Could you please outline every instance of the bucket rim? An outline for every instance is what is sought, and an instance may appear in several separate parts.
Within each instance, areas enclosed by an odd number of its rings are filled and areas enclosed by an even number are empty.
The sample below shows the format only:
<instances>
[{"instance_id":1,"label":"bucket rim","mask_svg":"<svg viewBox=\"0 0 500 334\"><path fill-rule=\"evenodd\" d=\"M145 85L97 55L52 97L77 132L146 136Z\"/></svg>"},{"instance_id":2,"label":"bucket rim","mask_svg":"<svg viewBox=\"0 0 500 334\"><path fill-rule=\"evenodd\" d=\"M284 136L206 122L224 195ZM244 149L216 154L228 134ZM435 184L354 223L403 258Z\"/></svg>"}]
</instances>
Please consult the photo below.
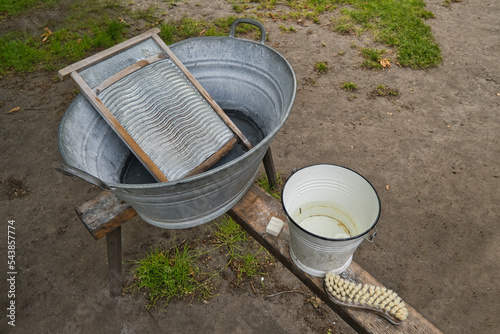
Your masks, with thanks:
<instances>
[{"instance_id":1,"label":"bucket rim","mask_svg":"<svg viewBox=\"0 0 500 334\"><path fill-rule=\"evenodd\" d=\"M283 187L281 194L281 203L287 217L287 220L291 222L295 226L305 233L309 235L322 240L331 241L348 241L361 238L370 232L377 224L380 218L381 212L381 204L379 196L376 190L373 186L364 176L350 168L343 166L334 164L324 163L317 163L319 164L314 164L303 167L294 171L291 176L287 179ZM287 184L292 177L294 175L302 170L309 168L316 167L318 166L327 166L339 168L344 169L351 172L356 174L366 181L369 186L371 187L374 192L377 199L378 205L378 211L375 220L371 226L364 232L352 237L346 238L337 238L339 239L330 238L318 235L307 230L302 227L298 223L294 221L290 214L287 210L284 203L284 194Z\"/></svg>"}]
</instances>

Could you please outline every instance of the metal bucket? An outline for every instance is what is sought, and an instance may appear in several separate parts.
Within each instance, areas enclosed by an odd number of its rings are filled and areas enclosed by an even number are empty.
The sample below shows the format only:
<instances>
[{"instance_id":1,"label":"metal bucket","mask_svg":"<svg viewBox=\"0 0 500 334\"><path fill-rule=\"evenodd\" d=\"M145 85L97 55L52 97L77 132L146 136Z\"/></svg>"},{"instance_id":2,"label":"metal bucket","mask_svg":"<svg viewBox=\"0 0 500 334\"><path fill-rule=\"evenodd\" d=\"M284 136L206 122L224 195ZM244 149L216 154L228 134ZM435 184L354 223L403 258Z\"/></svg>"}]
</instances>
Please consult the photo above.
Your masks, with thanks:
<instances>
[{"instance_id":1,"label":"metal bucket","mask_svg":"<svg viewBox=\"0 0 500 334\"><path fill-rule=\"evenodd\" d=\"M362 241L367 236L372 240L375 235L367 235L376 225L380 215L380 203L377 193L370 183L358 173L344 167L326 164L321 164L303 168L294 173L286 182L282 194L282 201L287 217L290 233L290 255L297 266L307 273L316 276L325 276L327 272L339 273L345 270L352 261L353 253Z\"/></svg>"},{"instance_id":2,"label":"metal bucket","mask_svg":"<svg viewBox=\"0 0 500 334\"><path fill-rule=\"evenodd\" d=\"M296 78L290 64L278 53L264 44L266 35L264 27L258 22L250 19L238 19L232 23L230 37L205 37L188 39L172 45L171 49L223 110L232 110L239 117L250 119L262 132L262 139L250 150L232 160L200 174L173 182L129 184L121 181L120 177L131 153L83 95L78 95L69 107L60 124L58 140L60 152L66 164L75 168L68 168L66 172L79 176L108 190L132 206L146 222L162 228L175 229L193 227L207 222L225 213L241 199L251 186L257 174L261 162L274 137L288 117L295 98L296 88ZM257 42L233 37L236 25L241 22L255 24L261 31L261 41ZM137 53L148 54L147 50L131 50Z\"/></svg>"}]
</instances>

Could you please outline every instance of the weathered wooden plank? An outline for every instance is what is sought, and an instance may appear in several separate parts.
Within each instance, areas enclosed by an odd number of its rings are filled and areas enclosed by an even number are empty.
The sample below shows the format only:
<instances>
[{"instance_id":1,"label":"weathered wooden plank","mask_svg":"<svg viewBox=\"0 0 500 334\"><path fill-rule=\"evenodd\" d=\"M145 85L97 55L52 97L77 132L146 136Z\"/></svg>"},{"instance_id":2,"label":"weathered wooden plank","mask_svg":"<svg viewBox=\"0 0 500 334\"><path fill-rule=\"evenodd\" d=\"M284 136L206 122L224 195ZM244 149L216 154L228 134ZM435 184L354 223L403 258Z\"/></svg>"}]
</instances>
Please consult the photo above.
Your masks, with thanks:
<instances>
[{"instance_id":1,"label":"weathered wooden plank","mask_svg":"<svg viewBox=\"0 0 500 334\"><path fill-rule=\"evenodd\" d=\"M115 196L108 192L104 192L95 198L82 204L75 209L78 216L87 228L94 239L98 240L105 236L123 224L137 215L137 212L125 202L120 200Z\"/></svg>"},{"instance_id":2,"label":"weathered wooden plank","mask_svg":"<svg viewBox=\"0 0 500 334\"><path fill-rule=\"evenodd\" d=\"M240 202L229 211L229 215L236 221L251 235L303 282L307 286L350 325L356 330L361 333L442 333L408 304L409 317L399 326L393 325L383 318L370 312L341 307L333 303L328 297L323 287L323 279L306 274L295 265L289 254L289 232L287 224L277 238L265 232L267 224L273 216L286 221L286 217L280 203L266 193L259 187L254 185ZM364 283L375 285L381 285L357 264L353 262L347 270L349 274L355 276Z\"/></svg>"}]
</instances>

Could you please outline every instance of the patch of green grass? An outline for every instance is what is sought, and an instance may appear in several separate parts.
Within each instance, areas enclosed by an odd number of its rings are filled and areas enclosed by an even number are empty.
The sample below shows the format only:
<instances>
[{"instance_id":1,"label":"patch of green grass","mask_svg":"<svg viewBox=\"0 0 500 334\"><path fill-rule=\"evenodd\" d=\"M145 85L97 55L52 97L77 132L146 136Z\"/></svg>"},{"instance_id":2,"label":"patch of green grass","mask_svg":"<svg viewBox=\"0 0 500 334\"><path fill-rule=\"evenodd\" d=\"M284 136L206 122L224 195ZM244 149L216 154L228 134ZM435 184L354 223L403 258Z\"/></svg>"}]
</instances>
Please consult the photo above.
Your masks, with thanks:
<instances>
[{"instance_id":1,"label":"patch of green grass","mask_svg":"<svg viewBox=\"0 0 500 334\"><path fill-rule=\"evenodd\" d=\"M361 51L361 53L364 57L374 61L376 61L380 60L383 54L385 54L386 50L382 49L382 50L371 48L362 48Z\"/></svg>"},{"instance_id":2,"label":"patch of green grass","mask_svg":"<svg viewBox=\"0 0 500 334\"><path fill-rule=\"evenodd\" d=\"M128 29L127 19L146 26L157 25L160 20L154 7L135 12L125 7L117 0L84 0L73 3L68 16L49 25L50 33L44 42L40 36L49 32L42 28L32 35L26 32L18 31L5 32L0 38L0 77L9 73L27 73L43 69L50 71L54 71L86 57L92 52L108 48L124 40ZM212 22L199 21L187 18L182 20L161 25L161 37L169 44L187 38L201 36L228 36L230 25L237 17L230 16L217 19ZM252 25L240 24L237 28L238 34L254 37L259 30ZM8 0L1 0L0 4L4 6L12 2ZM176 2L171 0L172 6Z\"/></svg>"},{"instance_id":3,"label":"patch of green grass","mask_svg":"<svg viewBox=\"0 0 500 334\"><path fill-rule=\"evenodd\" d=\"M399 96L399 90L395 89L393 89L385 85L381 84L378 84L368 95L374 98L375 97L381 97L394 98Z\"/></svg>"},{"instance_id":4,"label":"patch of green grass","mask_svg":"<svg viewBox=\"0 0 500 334\"><path fill-rule=\"evenodd\" d=\"M307 19L317 24L320 24L320 20L319 16L326 11L333 11L338 5L333 4L331 0L288 0L284 1L268 0L258 0L250 2L258 2L256 9L261 11L265 11L265 14L261 13L259 14L272 17L274 19L285 20L292 20ZM276 5L287 5L290 10L286 11L282 10L275 12L270 12L276 9ZM246 3L251 1L242 1Z\"/></svg>"},{"instance_id":5,"label":"patch of green grass","mask_svg":"<svg viewBox=\"0 0 500 334\"><path fill-rule=\"evenodd\" d=\"M32 37L22 33L12 32L0 37L0 76L10 71L29 72L36 70L36 64L38 64L46 58L46 55L44 51L39 49L40 42L33 39Z\"/></svg>"},{"instance_id":6,"label":"patch of green grass","mask_svg":"<svg viewBox=\"0 0 500 334\"><path fill-rule=\"evenodd\" d=\"M167 2L169 5L169 9L173 8L173 7L177 6L177 2L180 2L177 0L162 0L163 2Z\"/></svg>"},{"instance_id":7,"label":"patch of green grass","mask_svg":"<svg viewBox=\"0 0 500 334\"><path fill-rule=\"evenodd\" d=\"M0 0L0 13L4 13L7 15L16 15L21 14L26 11L33 8L42 7L45 5L50 5L55 3L59 0Z\"/></svg>"},{"instance_id":8,"label":"patch of green grass","mask_svg":"<svg viewBox=\"0 0 500 334\"><path fill-rule=\"evenodd\" d=\"M61 62L69 62L78 60L82 58L91 50L108 48L123 40L127 26L117 21L106 20L102 23L91 25L86 32L73 32L68 29L62 29L51 32L44 43L41 38L31 36L26 33L16 32L11 32L0 37L0 76L13 72L24 73L44 69L51 71L56 69Z\"/></svg>"},{"instance_id":9,"label":"patch of green grass","mask_svg":"<svg viewBox=\"0 0 500 334\"><path fill-rule=\"evenodd\" d=\"M127 289L127 291L144 291L148 302L147 309L153 307L160 301L164 302L166 306L170 300L188 295L196 296L201 299L211 297L212 291L210 280L203 280L202 275L196 264L198 258L197 253L185 246L181 249L177 247L170 250L164 251L157 249L147 254L146 257L136 262L137 266L134 270L134 281Z\"/></svg>"},{"instance_id":10,"label":"patch of green grass","mask_svg":"<svg viewBox=\"0 0 500 334\"><path fill-rule=\"evenodd\" d=\"M257 9L259 9L270 10L275 8L277 3L277 0L256 0L255 2L259 3L257 7Z\"/></svg>"},{"instance_id":11,"label":"patch of green grass","mask_svg":"<svg viewBox=\"0 0 500 334\"><path fill-rule=\"evenodd\" d=\"M144 292L147 300L146 308L149 309L161 303L167 305L171 300L188 296L198 299L206 299L213 296L216 285L216 279L219 275L220 269L203 272L199 269L206 259L213 257L216 250L226 250L227 263L224 268L230 267L235 275L234 284L239 285L244 279L251 279L257 276L267 275L265 265L271 262L272 258L270 254L254 240L229 216L225 215L214 221L215 228L211 232L216 247L201 251L196 243L190 246L177 246L167 250L156 249L147 253L145 257L137 261L132 271L134 275L134 280L125 290L125 292Z\"/></svg>"},{"instance_id":12,"label":"patch of green grass","mask_svg":"<svg viewBox=\"0 0 500 334\"><path fill-rule=\"evenodd\" d=\"M227 263L235 273L237 277L237 284L239 284L243 278L252 278L258 275L264 275L265 273L262 269L263 264L271 257L265 249L261 247L256 251L252 251L256 243L231 217L225 215L219 218L219 222L215 224L217 229L214 233L215 243L221 246L224 246L227 251L228 262Z\"/></svg>"},{"instance_id":13,"label":"patch of green grass","mask_svg":"<svg viewBox=\"0 0 500 334\"><path fill-rule=\"evenodd\" d=\"M342 16L338 18L336 18L332 21L333 23L333 30L342 34L347 34L345 35L352 33L356 31L356 28L352 19L351 19L347 16Z\"/></svg>"},{"instance_id":14,"label":"patch of green grass","mask_svg":"<svg viewBox=\"0 0 500 334\"><path fill-rule=\"evenodd\" d=\"M453 3L458 3L462 1L460 0L444 0L442 4L443 6L448 7Z\"/></svg>"},{"instance_id":15,"label":"patch of green grass","mask_svg":"<svg viewBox=\"0 0 500 334\"><path fill-rule=\"evenodd\" d=\"M314 65L314 69L316 73L320 74L324 74L328 72L329 70L328 66L328 62L324 61L325 62L316 62Z\"/></svg>"},{"instance_id":16,"label":"patch of green grass","mask_svg":"<svg viewBox=\"0 0 500 334\"><path fill-rule=\"evenodd\" d=\"M114 12L119 4L114 0L103 1L91 0L74 3L71 8L71 14L59 21L52 22L53 26L42 28L33 35L20 31L9 31L0 37L0 76L13 72L25 73L43 69L50 71L54 71L70 63L84 58L91 51L110 47L124 39L128 26L125 22L109 19L108 13ZM57 28L60 26L65 28Z\"/></svg>"},{"instance_id":17,"label":"patch of green grass","mask_svg":"<svg viewBox=\"0 0 500 334\"><path fill-rule=\"evenodd\" d=\"M215 223L217 228L214 234L215 239L217 244L222 245L226 247L230 255L242 250L242 244L247 241L249 237L246 232L242 229L240 225L235 222L231 217L225 215L220 217L218 222Z\"/></svg>"},{"instance_id":18,"label":"patch of green grass","mask_svg":"<svg viewBox=\"0 0 500 334\"><path fill-rule=\"evenodd\" d=\"M351 92L357 89L357 85L355 83L351 82L345 82L342 84L342 88L347 91L351 91Z\"/></svg>"},{"instance_id":19,"label":"patch of green grass","mask_svg":"<svg viewBox=\"0 0 500 334\"><path fill-rule=\"evenodd\" d=\"M362 67L370 69L381 69L384 67L378 61L382 59L382 55L385 54L386 50L380 50L372 48L362 48L360 51L365 60L362 64Z\"/></svg>"},{"instance_id":20,"label":"patch of green grass","mask_svg":"<svg viewBox=\"0 0 500 334\"><path fill-rule=\"evenodd\" d=\"M278 200L279 201L281 201L281 189L283 185L283 181L281 175L282 175L281 171L276 174L277 182L277 188L273 187L272 187L266 174L264 173L260 173L260 174L256 181L258 185L274 198ZM316 81L312 80L312 84L314 85Z\"/></svg>"},{"instance_id":21,"label":"patch of green grass","mask_svg":"<svg viewBox=\"0 0 500 334\"><path fill-rule=\"evenodd\" d=\"M171 22L163 24L159 27L161 31L160 35L167 45L189 38L203 36L227 36L229 32L232 22L237 18L233 16L218 18L212 22L208 22L201 20L196 20L186 17L179 21ZM250 35L258 30L255 26L247 24L239 24L236 29L236 35Z\"/></svg>"},{"instance_id":22,"label":"patch of green grass","mask_svg":"<svg viewBox=\"0 0 500 334\"><path fill-rule=\"evenodd\" d=\"M242 13L244 11L244 7L241 5L237 4L233 4L232 9L233 7L233 10L237 13Z\"/></svg>"},{"instance_id":23,"label":"patch of green grass","mask_svg":"<svg viewBox=\"0 0 500 334\"><path fill-rule=\"evenodd\" d=\"M353 8L343 8L341 12L346 21L352 23L372 32L375 36L377 41L397 48L399 63L403 66L408 66L414 68L426 68L438 65L442 60L441 52L432 34L430 27L426 25L424 20L434 17L433 14L425 9L425 2L422 0L381 0L377 1L355 0L331 0L342 5L348 5Z\"/></svg>"},{"instance_id":24,"label":"patch of green grass","mask_svg":"<svg viewBox=\"0 0 500 334\"><path fill-rule=\"evenodd\" d=\"M267 252L262 246L258 251L254 253L249 252L242 254L236 253L232 261L231 268L236 273L238 285L244 278L252 278L257 276L266 275L267 273L262 270L262 266L265 259L262 259L260 255L264 253L268 256Z\"/></svg>"},{"instance_id":25,"label":"patch of green grass","mask_svg":"<svg viewBox=\"0 0 500 334\"><path fill-rule=\"evenodd\" d=\"M86 57L92 52L108 48L124 40L128 29L127 18L137 24L143 24L147 27L158 24L160 20L156 8L152 7L138 11L133 11L124 7L119 0L82 0L72 4L68 16L58 21L47 23L50 33L44 41L40 36L49 32L42 28L32 35L22 31L5 32L0 38L0 77L10 73L27 73L42 69L53 71ZM179 21L161 25L161 35L168 44L187 38L201 36L228 36L230 24L237 18L231 16L217 19L213 22L199 21L187 18ZM40 6L46 3L55 3L57 0L21 0L17 1L5 0L0 0L0 7L7 13L18 13L23 8ZM237 28L237 34L255 36L254 32L259 31L255 26L240 24ZM175 5L175 1L171 0L169 5Z\"/></svg>"},{"instance_id":26,"label":"patch of green grass","mask_svg":"<svg viewBox=\"0 0 500 334\"><path fill-rule=\"evenodd\" d=\"M160 20L157 14L159 12L159 8L156 6L149 6L149 7L131 12L129 12L129 15L134 19L139 20L143 20L147 21L151 23L156 23Z\"/></svg>"},{"instance_id":27,"label":"patch of green grass","mask_svg":"<svg viewBox=\"0 0 500 334\"><path fill-rule=\"evenodd\" d=\"M292 26L288 28L283 25L280 25L279 27L280 31L285 32L283 33L295 32L297 31L296 28L292 27Z\"/></svg>"}]
</instances>

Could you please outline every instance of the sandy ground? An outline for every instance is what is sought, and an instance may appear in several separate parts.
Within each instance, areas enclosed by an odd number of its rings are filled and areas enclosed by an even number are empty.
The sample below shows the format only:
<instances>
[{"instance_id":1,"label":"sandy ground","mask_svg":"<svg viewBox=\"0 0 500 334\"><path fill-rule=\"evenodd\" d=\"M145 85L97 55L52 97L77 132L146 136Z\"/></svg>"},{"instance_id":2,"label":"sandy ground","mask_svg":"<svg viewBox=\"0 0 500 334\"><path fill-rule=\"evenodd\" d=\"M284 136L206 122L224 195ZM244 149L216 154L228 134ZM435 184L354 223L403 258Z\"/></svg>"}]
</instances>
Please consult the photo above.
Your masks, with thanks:
<instances>
[{"instance_id":1,"label":"sandy ground","mask_svg":"<svg viewBox=\"0 0 500 334\"><path fill-rule=\"evenodd\" d=\"M474 1L464 0L447 8L438 1L427 2L427 7L437 18L428 21L443 52L444 61L439 67L423 71L396 67L376 72L360 69L362 58L353 46L375 46L368 35L357 37L329 32L328 27L309 23L307 27L291 22L263 22L269 34L268 44L282 54L292 65L298 80L297 96L291 116L272 144L276 168L288 176L292 168L317 163L334 163L354 169L369 179L379 193L383 208L378 235L374 243L362 243L353 259L382 283L398 292L405 300L445 333L499 333L499 253L500 149L500 67L497 60L500 53L500 3L494 0ZM74 96L74 85L69 81L59 82L53 73L38 72L29 75L3 78L0 83L0 146L2 154L0 165L0 224L3 234L0 243L0 253L3 257L0 304L3 314L0 321L0 333L257 333L348 333L354 332L324 305L316 309L306 299L312 294L294 277L277 263L265 278L266 291L237 288L231 282L231 272L221 276L216 296L206 303L189 300L173 301L164 309L158 307L147 313L141 293L112 298L108 294L105 242L93 240L73 211L76 206L96 196L98 192L83 181L59 175L53 168L61 159L57 146L57 129L62 116ZM122 228L126 280L131 281L131 259L139 259L152 246L169 245L174 239L199 238L209 233L212 224L181 231L167 231L150 226L137 218ZM207 20L232 13L231 6L222 0L210 4L184 1L165 13L165 20L186 15ZM8 297L7 237L9 220L14 220L16 249L15 299ZM0 29L30 24L43 30L45 18L43 14L0 23ZM379 83L400 91L396 98L371 97L370 93ZM9 300L16 300L16 327L7 325ZM327 61L331 71L320 76L313 72L313 63ZM344 80L358 84L358 90L352 93L340 89ZM296 27L297 33L280 34L279 24ZM288 290L301 291L272 297L265 295ZM65 15L57 10L46 16ZM7 114L15 106L22 110Z\"/></svg>"}]
</instances>

